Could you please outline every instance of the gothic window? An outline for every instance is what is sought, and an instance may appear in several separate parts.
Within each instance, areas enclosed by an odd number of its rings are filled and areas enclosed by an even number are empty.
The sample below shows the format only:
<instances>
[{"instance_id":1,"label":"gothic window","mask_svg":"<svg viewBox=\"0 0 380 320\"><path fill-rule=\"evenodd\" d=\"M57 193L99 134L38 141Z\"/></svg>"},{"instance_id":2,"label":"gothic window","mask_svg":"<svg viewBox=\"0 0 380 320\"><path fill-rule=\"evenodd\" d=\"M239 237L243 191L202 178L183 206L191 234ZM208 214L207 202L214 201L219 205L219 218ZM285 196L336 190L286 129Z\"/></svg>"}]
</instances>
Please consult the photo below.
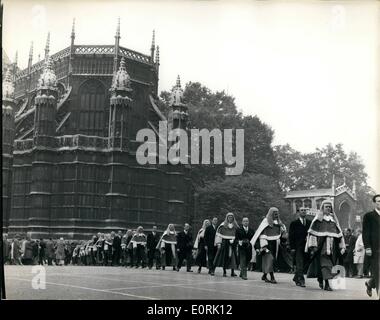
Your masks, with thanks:
<instances>
[{"instance_id":1,"label":"gothic window","mask_svg":"<svg viewBox=\"0 0 380 320\"><path fill-rule=\"evenodd\" d=\"M295 201L296 209L296 211L300 209L303 205L302 201L298 199Z\"/></svg>"},{"instance_id":2,"label":"gothic window","mask_svg":"<svg viewBox=\"0 0 380 320\"><path fill-rule=\"evenodd\" d=\"M306 199L305 201L304 199L304 207L308 208L312 208L312 201L310 199Z\"/></svg>"},{"instance_id":3,"label":"gothic window","mask_svg":"<svg viewBox=\"0 0 380 320\"><path fill-rule=\"evenodd\" d=\"M322 202L326 199L323 198L320 198L316 200L317 209L319 210Z\"/></svg>"},{"instance_id":4,"label":"gothic window","mask_svg":"<svg viewBox=\"0 0 380 320\"><path fill-rule=\"evenodd\" d=\"M104 136L105 116L105 98L106 98L104 86L99 82L95 80L89 80L82 85L80 89L79 95L80 99L79 122L79 133L81 134L93 136Z\"/></svg>"}]
</instances>

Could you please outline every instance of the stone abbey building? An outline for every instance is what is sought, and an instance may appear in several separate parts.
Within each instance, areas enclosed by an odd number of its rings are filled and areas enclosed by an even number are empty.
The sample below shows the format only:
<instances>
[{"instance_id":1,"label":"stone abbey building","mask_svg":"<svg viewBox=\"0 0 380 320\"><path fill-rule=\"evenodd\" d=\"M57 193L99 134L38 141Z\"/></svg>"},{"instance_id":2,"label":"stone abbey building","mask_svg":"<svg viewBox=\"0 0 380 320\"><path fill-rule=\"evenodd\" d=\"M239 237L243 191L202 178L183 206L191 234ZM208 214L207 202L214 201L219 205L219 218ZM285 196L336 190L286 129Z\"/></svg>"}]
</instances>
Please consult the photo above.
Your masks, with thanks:
<instances>
[{"instance_id":1,"label":"stone abbey building","mask_svg":"<svg viewBox=\"0 0 380 320\"><path fill-rule=\"evenodd\" d=\"M135 140L138 129L149 128L158 133L159 121L167 120L156 105L158 89L159 69L159 48L155 46L154 33L149 56L120 46L120 23L117 28L114 45L75 45L75 28L73 23L70 46L52 55L49 54L49 34L46 46L44 59L32 64L33 50L31 46L27 69L21 70L17 67L17 61L10 65L3 80L2 128L3 140L2 148L3 164L3 229L11 235L28 233L34 238L60 237L82 239L96 233L123 230L141 225L148 231L154 224L161 230L165 229L168 223L180 224L191 221L193 209L193 191L189 166L179 165L139 165L136 159L136 150L141 143ZM172 92L171 108L168 127L187 129L188 119L187 107L182 103L182 89L178 78ZM157 140L157 144L167 145L167 141Z\"/></svg>"}]
</instances>

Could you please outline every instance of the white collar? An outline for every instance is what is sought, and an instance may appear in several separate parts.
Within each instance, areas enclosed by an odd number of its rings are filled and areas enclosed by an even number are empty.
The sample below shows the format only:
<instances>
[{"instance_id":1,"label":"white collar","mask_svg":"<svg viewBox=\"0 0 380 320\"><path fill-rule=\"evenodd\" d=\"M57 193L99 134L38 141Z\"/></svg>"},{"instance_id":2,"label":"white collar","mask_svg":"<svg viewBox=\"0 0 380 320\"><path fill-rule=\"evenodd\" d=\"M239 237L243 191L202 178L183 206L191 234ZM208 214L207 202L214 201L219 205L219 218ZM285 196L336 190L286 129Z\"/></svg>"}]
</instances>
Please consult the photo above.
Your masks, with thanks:
<instances>
[{"instance_id":1,"label":"white collar","mask_svg":"<svg viewBox=\"0 0 380 320\"><path fill-rule=\"evenodd\" d=\"M376 208L375 207L375 211L380 215L380 211Z\"/></svg>"},{"instance_id":2,"label":"white collar","mask_svg":"<svg viewBox=\"0 0 380 320\"><path fill-rule=\"evenodd\" d=\"M247 231L248 231L248 225L247 227L245 226L242 227Z\"/></svg>"},{"instance_id":3,"label":"white collar","mask_svg":"<svg viewBox=\"0 0 380 320\"><path fill-rule=\"evenodd\" d=\"M326 216L325 214L323 217L323 220L328 221L330 221L335 222L332 216L330 215Z\"/></svg>"}]
</instances>

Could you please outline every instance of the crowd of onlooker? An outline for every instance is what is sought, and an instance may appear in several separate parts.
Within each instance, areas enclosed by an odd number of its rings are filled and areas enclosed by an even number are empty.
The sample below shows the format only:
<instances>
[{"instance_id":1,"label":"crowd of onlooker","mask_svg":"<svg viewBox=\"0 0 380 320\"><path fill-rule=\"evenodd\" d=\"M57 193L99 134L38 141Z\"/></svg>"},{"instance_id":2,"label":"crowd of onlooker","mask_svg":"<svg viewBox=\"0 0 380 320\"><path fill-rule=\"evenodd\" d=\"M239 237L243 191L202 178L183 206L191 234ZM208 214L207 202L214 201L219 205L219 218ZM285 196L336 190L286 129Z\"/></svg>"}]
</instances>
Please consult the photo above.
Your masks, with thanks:
<instances>
[{"instance_id":1,"label":"crowd of onlooker","mask_svg":"<svg viewBox=\"0 0 380 320\"><path fill-rule=\"evenodd\" d=\"M353 230L349 228L344 230L344 236L346 247L346 251L344 259L344 265L346 272L346 277L354 277L356 276L360 278L368 277L370 266L370 260L366 254L365 256L365 250L362 237L362 233L361 229Z\"/></svg>"}]
</instances>

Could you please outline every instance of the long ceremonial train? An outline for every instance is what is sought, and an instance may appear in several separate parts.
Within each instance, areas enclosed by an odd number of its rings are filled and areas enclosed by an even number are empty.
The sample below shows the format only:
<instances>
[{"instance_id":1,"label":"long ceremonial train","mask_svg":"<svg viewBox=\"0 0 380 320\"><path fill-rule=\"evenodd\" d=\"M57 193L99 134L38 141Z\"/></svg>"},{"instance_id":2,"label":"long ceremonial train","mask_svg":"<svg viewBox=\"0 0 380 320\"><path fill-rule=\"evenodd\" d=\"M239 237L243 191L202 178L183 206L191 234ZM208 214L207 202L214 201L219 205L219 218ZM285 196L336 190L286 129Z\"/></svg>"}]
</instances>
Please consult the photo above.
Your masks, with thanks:
<instances>
[{"instance_id":1,"label":"long ceremonial train","mask_svg":"<svg viewBox=\"0 0 380 320\"><path fill-rule=\"evenodd\" d=\"M140 143L135 141L137 130L147 127L157 132L159 121L167 120L156 105L159 73L159 49L153 36L150 55L145 55L120 46L120 23L118 23L114 45L75 45L75 24L73 23L70 46L53 55L49 55L49 33L43 60L32 65L33 45L30 51L28 66L25 70L18 70L17 59L8 70L3 83L3 227L10 235L27 232L33 237L48 237L85 238L99 231L124 229L141 225L148 230L155 224L160 230L165 229L168 221L178 224L191 220L193 209L193 190L189 166L177 165L139 165L136 160L135 152ZM173 89L168 121L169 127L187 129L188 119L187 107L182 101L182 90L179 78ZM166 143L157 139L158 143Z\"/></svg>"}]
</instances>

